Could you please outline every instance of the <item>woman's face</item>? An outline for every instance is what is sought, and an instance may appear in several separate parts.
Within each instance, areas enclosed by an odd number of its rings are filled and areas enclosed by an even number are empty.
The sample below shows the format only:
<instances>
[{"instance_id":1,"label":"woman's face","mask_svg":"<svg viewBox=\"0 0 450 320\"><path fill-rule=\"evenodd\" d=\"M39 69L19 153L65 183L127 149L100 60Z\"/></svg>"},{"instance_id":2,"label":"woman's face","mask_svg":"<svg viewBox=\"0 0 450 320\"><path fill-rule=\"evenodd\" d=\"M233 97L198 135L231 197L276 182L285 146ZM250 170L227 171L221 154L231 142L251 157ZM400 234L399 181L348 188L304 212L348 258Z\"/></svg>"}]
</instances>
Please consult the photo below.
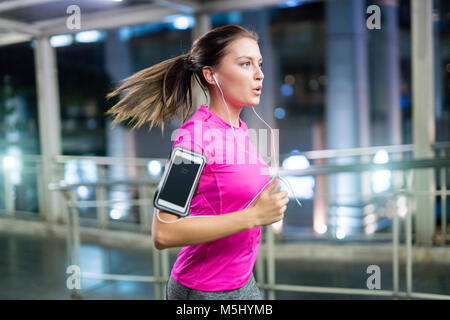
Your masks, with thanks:
<instances>
[{"instance_id":1,"label":"woman's face","mask_svg":"<svg viewBox=\"0 0 450 320\"><path fill-rule=\"evenodd\" d=\"M262 84L264 75L261 69L262 65L262 57L259 48L258 43L254 40L250 38L240 38L230 43L226 49L226 53L219 64L214 69L216 78L223 92L225 99L231 106L239 108L243 106L254 106L259 104L262 90Z\"/></svg>"}]
</instances>

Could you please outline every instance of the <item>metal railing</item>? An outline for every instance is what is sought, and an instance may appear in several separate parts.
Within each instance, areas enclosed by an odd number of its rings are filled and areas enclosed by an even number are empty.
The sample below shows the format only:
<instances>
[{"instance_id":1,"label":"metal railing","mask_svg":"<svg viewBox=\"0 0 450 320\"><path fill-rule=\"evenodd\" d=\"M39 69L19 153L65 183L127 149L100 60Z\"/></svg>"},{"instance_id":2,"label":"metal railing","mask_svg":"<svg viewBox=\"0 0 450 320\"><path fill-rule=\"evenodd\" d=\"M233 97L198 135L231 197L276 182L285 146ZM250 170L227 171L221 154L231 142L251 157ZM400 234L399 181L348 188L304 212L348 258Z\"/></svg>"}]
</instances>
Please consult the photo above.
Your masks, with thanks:
<instances>
[{"instance_id":1,"label":"metal railing","mask_svg":"<svg viewBox=\"0 0 450 320\"><path fill-rule=\"evenodd\" d=\"M415 298L444 299L450 299L450 295L414 292L412 286L412 255L413 239L412 216L412 205L408 205L404 214L406 226L406 292L399 291L399 253L400 237L398 208L394 211L392 236L393 290L374 290L328 287L302 286L276 283L275 256L275 237L271 227L265 227L265 244L267 249L265 255L258 257L256 264L258 285L267 292L269 299L275 299L275 292L280 290L298 292L344 294L385 296ZM424 194L413 190L412 185L413 169L430 168L444 170L450 166L450 158L443 159L430 159L401 161L384 164L369 164L322 166L316 166L306 169L293 172L281 170L279 173L299 176L314 175L327 175L345 172L369 172L384 169L408 171L407 187L403 190L381 194L376 197L391 197L396 199L401 196L407 198L410 204L416 197ZM69 224L71 230L68 234L68 247L71 253L73 244L75 254L69 263L79 265L79 247L80 243L78 225L77 199L72 191L81 186L89 186L104 187L118 184L137 185L155 185L156 181L142 180L125 180L121 181L108 181L93 183L82 183L68 185L64 183L50 185L51 189L63 191L72 211L72 218ZM168 280L169 270L168 250L153 250L154 276L131 276L112 274L101 274L83 273L82 277L115 280L155 282L155 298L163 297L163 284ZM141 199L138 205L147 205L151 203L149 199ZM435 193L444 196L449 195L444 189ZM81 293L75 290L72 296L79 297ZM264 276L267 272L267 282L264 281ZM266 266L262 263L265 258ZM106 201L101 205L107 205Z\"/></svg>"},{"instance_id":2,"label":"metal railing","mask_svg":"<svg viewBox=\"0 0 450 320\"><path fill-rule=\"evenodd\" d=\"M103 188L115 185L135 185L142 188L146 186L153 188L157 186L158 180L120 180L116 181L100 181L93 183L81 183L68 185L64 181L57 183L53 183L49 185L50 190L61 191L65 198L70 212L67 221L67 235L66 240L68 256L68 265L80 266L80 243L79 216L78 209L80 205L75 194L74 190L81 186L93 186L97 188ZM161 298L161 286L168 274L167 270L168 268L168 258L167 251L160 252L153 247L152 254L153 252L154 276L135 276L116 274L99 274L87 272L82 272L81 277L86 278L109 280L127 281L150 282L155 283L155 289L154 293L156 298ZM142 208L151 205L151 199L144 198L134 202L134 204ZM103 200L100 202L85 203L84 206L91 206L104 207L115 201L109 201ZM73 298L82 298L81 289L73 288L70 293ZM142 231L149 234L149 222L145 220ZM106 227L106 221L105 217L101 217L101 229ZM161 276L161 256L164 261L164 274ZM145 211L141 210L146 217ZM151 195L154 191L147 193Z\"/></svg>"},{"instance_id":3,"label":"metal railing","mask_svg":"<svg viewBox=\"0 0 450 320\"><path fill-rule=\"evenodd\" d=\"M358 157L362 161L367 161L367 157L382 149L393 154L402 154L401 161L392 161L386 164L359 163L350 165L313 165L306 169L295 171L281 171L281 175L298 176L308 176L331 175L346 172L371 172L383 169L401 172L407 182L402 188L379 194L372 194L371 198L389 198L394 200L403 197L407 199L408 206L402 217L406 225L405 235L406 255L406 292L399 291L399 270L400 220L397 207L392 218L392 232L388 239L392 240L393 290L373 290L346 288L304 286L276 283L275 255L276 237L272 228L265 227L263 233L266 252L260 255L256 261L257 281L263 293L267 293L269 299L274 299L277 291L389 296L396 297L423 298L449 298L449 296L414 292L412 286L412 250L413 246L412 205L415 197L426 195L412 190L413 169L428 168L438 170L439 184L431 195L441 197L442 218L441 225L442 246L448 238L446 213L448 192L447 183L447 174L450 163L449 155L450 143L435 144L437 158L418 160L406 155L414 150L412 145L388 146L341 150L322 150L301 153L310 160L331 159L342 157ZM107 189L113 186L123 185L138 188L136 199L119 200L139 208L139 220L135 223L130 223L134 226L133 231L149 234L151 229L152 195L159 179L152 179L147 172L147 165L151 159L58 156L55 160L55 174L62 182L50 185L52 189L61 191L64 196L65 206L71 212L61 216L60 222L66 223L70 231L67 235L67 244L70 255L70 264L79 265L79 253L80 245L79 224L83 221L92 221L88 218L81 219L78 211L80 207L97 209L96 228L103 232L117 223L109 219L106 209L119 201L108 200ZM140 276L82 273L84 278L153 282L156 300L163 297L164 284L169 277L169 254L167 250L160 251L153 249L153 276ZM90 160L98 166L98 180L94 182L64 183L64 164L72 160ZM119 165L134 167L136 177L147 177L147 179L131 179L107 180L107 167ZM4 183L5 203L9 204L4 211L13 218L17 212L8 197L12 195L11 184ZM95 200L79 200L76 195L76 190L80 187L95 188ZM43 181L39 168L41 160L39 156L25 156L24 162L33 163L39 181ZM39 207L42 207L42 190L39 190ZM32 169L24 167L28 174L32 174ZM4 180L8 179L8 172L3 172ZM74 297L82 292L72 291ZM163 164L166 159L156 159ZM42 218L45 218L44 212L40 212ZM354 194L356 198L362 194ZM263 279L267 274L267 282ZM330 196L324 194L315 196Z\"/></svg>"},{"instance_id":4,"label":"metal railing","mask_svg":"<svg viewBox=\"0 0 450 320\"><path fill-rule=\"evenodd\" d=\"M408 171L408 181L405 189L394 192L390 192L377 195L379 197L391 197L396 198L402 196L407 198L409 204L403 214L406 227L405 233L406 239L405 243L406 247L406 291L399 291L399 254L400 238L399 207L393 213L392 244L393 284L393 290L375 290L329 287L302 286L286 284L276 284L275 279L275 260L273 255L274 247L274 240L272 228L266 228L267 238L267 266L268 282L264 283L262 276L258 280L260 287L267 290L269 299L275 299L275 291L279 290L297 292L342 294L357 295L368 295L401 297L425 299L450 299L450 295L444 295L428 293L414 292L412 287L413 269L412 255L413 247L412 203L417 196L440 195L443 199L450 194L445 187L438 191L432 193L428 192L420 192L413 190L413 170L427 168L440 169L441 176L445 176L445 170L450 167L450 158L442 158L440 159L429 159L400 161L383 164L362 164L348 165L318 166L296 171L291 171L281 170L280 173L285 174L301 176L316 175L327 175L348 172L367 172L387 169L392 170L397 170ZM259 261L260 274L264 274L264 269L263 264ZM447 220L443 219L442 223L444 224L442 229L445 230ZM442 186L446 185L446 179L441 179ZM443 208L447 208L444 203Z\"/></svg>"}]
</instances>

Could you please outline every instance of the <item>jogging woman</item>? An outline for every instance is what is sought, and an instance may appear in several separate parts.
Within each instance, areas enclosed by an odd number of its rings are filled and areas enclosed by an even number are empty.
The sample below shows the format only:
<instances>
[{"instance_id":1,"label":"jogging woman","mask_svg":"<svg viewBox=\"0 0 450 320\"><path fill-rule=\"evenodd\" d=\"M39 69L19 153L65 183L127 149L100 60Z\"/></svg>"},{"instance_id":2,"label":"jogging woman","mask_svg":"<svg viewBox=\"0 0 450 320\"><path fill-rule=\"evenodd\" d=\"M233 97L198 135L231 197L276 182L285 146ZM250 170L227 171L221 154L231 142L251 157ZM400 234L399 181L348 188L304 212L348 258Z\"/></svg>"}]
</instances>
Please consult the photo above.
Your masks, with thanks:
<instances>
[{"instance_id":1,"label":"jogging woman","mask_svg":"<svg viewBox=\"0 0 450 320\"><path fill-rule=\"evenodd\" d=\"M239 118L243 107L259 105L264 76L262 70L262 59L258 44L258 34L237 25L228 25L211 30L194 42L190 52L165 61L140 71L126 79L120 87L108 95L108 99L124 91L129 91L108 113L114 117L114 124L129 118L137 128L148 122L151 128L157 124L164 130L164 122L173 117L181 116L183 124L177 133L173 147L179 146L202 153L208 158L199 182L197 191L191 202L190 219L181 219L174 223L179 217L163 211L159 212L155 209L152 228L152 237L156 248L160 250L173 247L182 247L170 275L166 288L166 299L262 299L252 272L260 243L261 227L282 220L288 201L287 192L278 190L278 178L270 182L269 169L250 142L246 123ZM209 106L203 105L196 108L192 105L192 80L197 81L203 90L209 92ZM206 215L213 217L195 217Z\"/></svg>"}]
</instances>

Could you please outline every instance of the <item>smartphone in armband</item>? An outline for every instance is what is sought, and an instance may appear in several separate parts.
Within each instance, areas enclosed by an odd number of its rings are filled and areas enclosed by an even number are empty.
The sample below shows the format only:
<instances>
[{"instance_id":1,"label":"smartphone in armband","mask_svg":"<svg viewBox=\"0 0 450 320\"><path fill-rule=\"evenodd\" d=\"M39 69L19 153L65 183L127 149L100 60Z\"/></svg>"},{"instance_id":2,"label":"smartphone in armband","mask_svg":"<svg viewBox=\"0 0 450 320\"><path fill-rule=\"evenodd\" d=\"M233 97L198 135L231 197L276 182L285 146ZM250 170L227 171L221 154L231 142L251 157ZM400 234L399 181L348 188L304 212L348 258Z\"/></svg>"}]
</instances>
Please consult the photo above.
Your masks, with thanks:
<instances>
[{"instance_id":1,"label":"smartphone in armband","mask_svg":"<svg viewBox=\"0 0 450 320\"><path fill-rule=\"evenodd\" d=\"M207 161L206 155L180 147L174 147L171 153L167 164L154 196L153 203L155 207L163 211L169 212L181 217L185 217L189 215L191 201L196 192L201 175Z\"/></svg>"}]
</instances>

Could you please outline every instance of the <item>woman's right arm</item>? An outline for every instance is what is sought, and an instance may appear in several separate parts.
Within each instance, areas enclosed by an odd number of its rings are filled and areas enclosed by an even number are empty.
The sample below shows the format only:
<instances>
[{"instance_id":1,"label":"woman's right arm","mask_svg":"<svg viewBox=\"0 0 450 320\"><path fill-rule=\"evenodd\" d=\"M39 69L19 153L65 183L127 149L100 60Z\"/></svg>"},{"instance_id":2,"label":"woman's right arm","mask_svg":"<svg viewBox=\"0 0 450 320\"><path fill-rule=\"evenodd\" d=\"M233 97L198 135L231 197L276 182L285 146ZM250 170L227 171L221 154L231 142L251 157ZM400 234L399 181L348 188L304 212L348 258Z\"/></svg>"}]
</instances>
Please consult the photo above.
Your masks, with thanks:
<instances>
[{"instance_id":1,"label":"woman's right arm","mask_svg":"<svg viewBox=\"0 0 450 320\"><path fill-rule=\"evenodd\" d=\"M219 239L257 226L266 225L279 221L283 218L288 200L286 191L272 193L278 185L278 179L275 179L259 196L251 207L246 209L210 217L194 217L182 220L176 223L164 223L156 219L156 207L153 215L152 236L155 247L160 250L172 247L186 246L203 243ZM160 216L162 220L171 221L179 219L177 216L160 210Z\"/></svg>"}]
</instances>

